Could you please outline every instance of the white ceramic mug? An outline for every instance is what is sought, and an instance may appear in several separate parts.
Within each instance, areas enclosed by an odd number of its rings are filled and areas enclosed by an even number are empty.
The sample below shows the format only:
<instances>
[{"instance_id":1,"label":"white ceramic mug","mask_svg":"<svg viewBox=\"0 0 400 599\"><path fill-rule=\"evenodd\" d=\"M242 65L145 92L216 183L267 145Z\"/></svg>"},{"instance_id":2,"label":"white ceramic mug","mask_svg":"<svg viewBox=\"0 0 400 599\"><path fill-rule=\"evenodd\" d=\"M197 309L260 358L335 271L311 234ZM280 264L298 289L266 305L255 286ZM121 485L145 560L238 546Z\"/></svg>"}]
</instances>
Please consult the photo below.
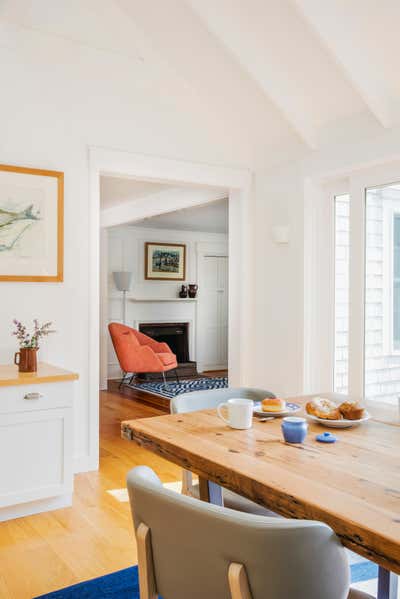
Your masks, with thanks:
<instances>
[{"instance_id":1,"label":"white ceramic mug","mask_svg":"<svg viewBox=\"0 0 400 599\"><path fill-rule=\"evenodd\" d=\"M232 428L239 429L247 429L251 428L252 424L253 410L254 404L252 400L243 398L232 398L226 402L218 405L217 412L219 417ZM228 412L228 418L224 417L221 412L222 408L227 408Z\"/></svg>"}]
</instances>

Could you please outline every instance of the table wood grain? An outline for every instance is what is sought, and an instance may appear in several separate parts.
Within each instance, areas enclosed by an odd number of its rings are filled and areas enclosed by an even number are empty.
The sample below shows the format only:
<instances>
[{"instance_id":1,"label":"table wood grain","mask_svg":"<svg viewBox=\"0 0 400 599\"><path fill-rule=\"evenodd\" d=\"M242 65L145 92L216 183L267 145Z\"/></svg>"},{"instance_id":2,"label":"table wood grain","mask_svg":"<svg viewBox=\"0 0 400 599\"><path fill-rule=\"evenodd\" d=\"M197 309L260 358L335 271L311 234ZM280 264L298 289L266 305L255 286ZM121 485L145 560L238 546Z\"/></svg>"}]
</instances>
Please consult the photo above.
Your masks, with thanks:
<instances>
[{"instance_id":1,"label":"table wood grain","mask_svg":"<svg viewBox=\"0 0 400 599\"><path fill-rule=\"evenodd\" d=\"M334 430L339 442L332 444L321 444L315 440L316 434L328 429L309 422L309 432L304 445L293 445L283 442L280 419L263 423L254 420L254 428L244 431L230 429L217 416L215 410L209 410L122 422L122 436L176 464L290 518L300 518L324 521L333 528L345 546L391 571L400 574L400 426L397 407L379 409L379 404L367 407L375 415L370 421L356 428ZM304 405L308 397L289 399Z\"/></svg>"}]
</instances>

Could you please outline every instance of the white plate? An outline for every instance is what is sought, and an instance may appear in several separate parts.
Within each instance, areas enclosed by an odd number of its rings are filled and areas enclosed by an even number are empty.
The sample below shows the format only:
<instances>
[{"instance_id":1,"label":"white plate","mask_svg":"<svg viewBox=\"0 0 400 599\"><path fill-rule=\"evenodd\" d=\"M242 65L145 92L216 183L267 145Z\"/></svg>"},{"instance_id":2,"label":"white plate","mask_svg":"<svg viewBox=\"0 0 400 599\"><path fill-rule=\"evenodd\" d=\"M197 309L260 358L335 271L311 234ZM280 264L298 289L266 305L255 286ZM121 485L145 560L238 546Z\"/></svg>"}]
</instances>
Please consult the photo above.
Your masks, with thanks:
<instances>
[{"instance_id":1,"label":"white plate","mask_svg":"<svg viewBox=\"0 0 400 599\"><path fill-rule=\"evenodd\" d=\"M322 425L327 428L350 428L356 426L363 423L367 421L371 418L370 414L366 410L363 418L356 420L351 420L345 419L335 420L323 419L316 416L310 414L306 414L307 418L312 421Z\"/></svg>"},{"instance_id":2,"label":"white plate","mask_svg":"<svg viewBox=\"0 0 400 599\"><path fill-rule=\"evenodd\" d=\"M301 410L301 406L299 404L288 402L286 404L286 410L279 412L273 411L269 412L267 411L263 411L260 402L254 404L253 413L258 416L271 416L280 417L292 415Z\"/></svg>"}]
</instances>

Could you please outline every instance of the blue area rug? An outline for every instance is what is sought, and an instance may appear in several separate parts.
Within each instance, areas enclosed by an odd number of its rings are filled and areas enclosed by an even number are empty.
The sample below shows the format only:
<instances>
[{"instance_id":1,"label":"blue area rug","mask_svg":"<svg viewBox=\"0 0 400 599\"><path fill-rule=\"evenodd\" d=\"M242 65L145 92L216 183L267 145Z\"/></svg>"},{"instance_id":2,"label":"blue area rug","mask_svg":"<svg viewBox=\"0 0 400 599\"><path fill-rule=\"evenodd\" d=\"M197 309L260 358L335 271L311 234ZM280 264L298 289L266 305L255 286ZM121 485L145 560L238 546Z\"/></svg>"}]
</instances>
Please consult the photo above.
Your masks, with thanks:
<instances>
[{"instance_id":1,"label":"blue area rug","mask_svg":"<svg viewBox=\"0 0 400 599\"><path fill-rule=\"evenodd\" d=\"M178 384L177 382L169 381L165 384L162 382L152 381L140 383L135 383L127 386L132 388L162 396L168 399L171 399L179 394L196 391L218 389L228 387L228 377L212 378L208 378L207 377L190 380L181 380Z\"/></svg>"},{"instance_id":2,"label":"blue area rug","mask_svg":"<svg viewBox=\"0 0 400 599\"><path fill-rule=\"evenodd\" d=\"M125 599L139 599L138 572L137 565L123 570L84 582L35 598L37 599ZM353 583L369 580L377 578L378 572L378 567L374 564L367 561L362 562L351 565L351 578Z\"/></svg>"}]
</instances>

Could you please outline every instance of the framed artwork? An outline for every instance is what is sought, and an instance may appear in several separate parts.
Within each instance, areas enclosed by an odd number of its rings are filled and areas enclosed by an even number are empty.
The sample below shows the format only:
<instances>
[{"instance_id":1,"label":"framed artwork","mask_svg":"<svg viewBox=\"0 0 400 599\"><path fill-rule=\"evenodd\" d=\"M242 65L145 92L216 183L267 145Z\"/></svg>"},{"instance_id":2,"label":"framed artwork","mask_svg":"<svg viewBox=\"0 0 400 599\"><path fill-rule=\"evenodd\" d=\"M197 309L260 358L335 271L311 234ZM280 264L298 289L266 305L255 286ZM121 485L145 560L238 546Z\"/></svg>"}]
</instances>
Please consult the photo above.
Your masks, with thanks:
<instances>
[{"instance_id":1,"label":"framed artwork","mask_svg":"<svg viewBox=\"0 0 400 599\"><path fill-rule=\"evenodd\" d=\"M157 243L145 242L145 280L164 280L181 281L185 280L186 268L186 245L182 244Z\"/></svg>"},{"instance_id":2,"label":"framed artwork","mask_svg":"<svg viewBox=\"0 0 400 599\"><path fill-rule=\"evenodd\" d=\"M4 165L0 165L0 281L53 282L63 282L63 198L64 176L61 172Z\"/></svg>"}]
</instances>

